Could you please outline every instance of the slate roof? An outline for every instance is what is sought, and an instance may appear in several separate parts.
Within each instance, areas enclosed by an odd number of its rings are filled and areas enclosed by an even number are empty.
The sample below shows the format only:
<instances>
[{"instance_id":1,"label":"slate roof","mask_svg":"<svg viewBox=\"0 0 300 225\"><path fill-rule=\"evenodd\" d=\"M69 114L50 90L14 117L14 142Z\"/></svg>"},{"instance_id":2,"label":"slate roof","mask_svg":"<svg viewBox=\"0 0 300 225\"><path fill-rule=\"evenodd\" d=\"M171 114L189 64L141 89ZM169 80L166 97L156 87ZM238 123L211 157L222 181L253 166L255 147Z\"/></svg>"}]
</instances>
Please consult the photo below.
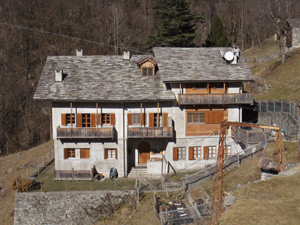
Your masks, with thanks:
<instances>
[{"instance_id":1,"label":"slate roof","mask_svg":"<svg viewBox=\"0 0 300 225\"><path fill-rule=\"evenodd\" d=\"M123 56L118 55L116 56L49 56L44 67L34 98L36 100L61 101L166 101L175 100L175 95L171 90L167 90L160 77L159 74L151 78L141 77L141 70L137 64L148 57L153 60L153 58L146 55L138 55L134 56L129 60L123 60ZM63 74L67 75L61 83L55 83L55 70L63 70Z\"/></svg>"},{"instance_id":2,"label":"slate roof","mask_svg":"<svg viewBox=\"0 0 300 225\"><path fill-rule=\"evenodd\" d=\"M178 82L183 81L187 82L198 81L252 81L254 78L242 54L236 66L229 64L221 57L220 50L223 49L225 53L227 51L231 51L231 48L187 48L165 47L155 47L153 50L155 56L155 60L158 64L159 72L164 82Z\"/></svg>"},{"instance_id":3,"label":"slate roof","mask_svg":"<svg viewBox=\"0 0 300 225\"><path fill-rule=\"evenodd\" d=\"M287 22L291 27L296 28L300 28L300 19L288 19Z\"/></svg>"}]
</instances>

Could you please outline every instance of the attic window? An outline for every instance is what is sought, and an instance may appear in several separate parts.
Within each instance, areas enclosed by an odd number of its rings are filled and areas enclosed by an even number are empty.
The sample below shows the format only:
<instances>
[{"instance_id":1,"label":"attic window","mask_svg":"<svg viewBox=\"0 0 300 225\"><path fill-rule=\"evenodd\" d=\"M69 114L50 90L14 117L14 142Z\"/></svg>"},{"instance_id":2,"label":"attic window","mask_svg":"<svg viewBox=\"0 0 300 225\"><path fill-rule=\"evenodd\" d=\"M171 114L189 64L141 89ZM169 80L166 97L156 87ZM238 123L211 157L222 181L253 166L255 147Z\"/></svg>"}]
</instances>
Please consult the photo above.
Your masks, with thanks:
<instances>
[{"instance_id":1,"label":"attic window","mask_svg":"<svg viewBox=\"0 0 300 225\"><path fill-rule=\"evenodd\" d=\"M155 71L156 63L152 60L148 58L144 60L137 64L140 66L141 70L141 76L144 77L151 77L155 75Z\"/></svg>"}]
</instances>

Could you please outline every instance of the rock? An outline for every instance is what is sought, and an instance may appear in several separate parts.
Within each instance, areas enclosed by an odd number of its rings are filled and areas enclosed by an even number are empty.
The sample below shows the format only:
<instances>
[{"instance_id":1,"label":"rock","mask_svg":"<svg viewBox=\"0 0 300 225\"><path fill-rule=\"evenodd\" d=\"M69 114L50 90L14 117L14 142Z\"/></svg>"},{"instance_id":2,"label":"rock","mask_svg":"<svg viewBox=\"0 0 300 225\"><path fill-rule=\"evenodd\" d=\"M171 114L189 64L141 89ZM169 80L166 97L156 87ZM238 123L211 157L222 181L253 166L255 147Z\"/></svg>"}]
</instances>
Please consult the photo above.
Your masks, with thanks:
<instances>
[{"instance_id":1,"label":"rock","mask_svg":"<svg viewBox=\"0 0 300 225\"><path fill-rule=\"evenodd\" d=\"M243 187L243 185L239 184L237 185L237 189L239 189Z\"/></svg>"},{"instance_id":2,"label":"rock","mask_svg":"<svg viewBox=\"0 0 300 225\"><path fill-rule=\"evenodd\" d=\"M229 194L225 196L224 203L225 207L229 207L230 206L236 201L237 197L236 197L231 194Z\"/></svg>"},{"instance_id":3,"label":"rock","mask_svg":"<svg viewBox=\"0 0 300 225\"><path fill-rule=\"evenodd\" d=\"M7 173L11 173L14 169L16 167L12 167L8 169L7 172Z\"/></svg>"}]
</instances>

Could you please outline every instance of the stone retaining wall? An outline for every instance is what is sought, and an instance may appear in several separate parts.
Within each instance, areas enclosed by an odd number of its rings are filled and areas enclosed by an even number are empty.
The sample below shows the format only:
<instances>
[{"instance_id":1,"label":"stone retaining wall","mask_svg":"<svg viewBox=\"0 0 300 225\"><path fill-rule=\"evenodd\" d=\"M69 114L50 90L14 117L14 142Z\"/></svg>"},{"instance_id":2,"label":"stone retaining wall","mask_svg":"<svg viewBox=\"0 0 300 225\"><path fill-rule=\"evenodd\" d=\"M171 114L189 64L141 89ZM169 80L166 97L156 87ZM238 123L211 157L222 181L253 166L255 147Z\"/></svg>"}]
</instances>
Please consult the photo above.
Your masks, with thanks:
<instances>
[{"instance_id":1,"label":"stone retaining wall","mask_svg":"<svg viewBox=\"0 0 300 225\"><path fill-rule=\"evenodd\" d=\"M246 58L245 60L248 62L256 62L261 63L273 60L273 59L277 59L280 58L281 54L280 52L278 52L268 55L266 55L258 57Z\"/></svg>"},{"instance_id":2,"label":"stone retaining wall","mask_svg":"<svg viewBox=\"0 0 300 225\"><path fill-rule=\"evenodd\" d=\"M103 203L105 195L107 196L108 191L100 191L78 192L48 192L47 193L41 192L23 193L15 192L15 203L14 224L16 225L23 224L21 225L32 224L89 224L96 219L94 213L87 213L87 209L96 208ZM109 191L113 198L116 204L122 200L122 197L135 194L135 191Z\"/></svg>"}]
</instances>

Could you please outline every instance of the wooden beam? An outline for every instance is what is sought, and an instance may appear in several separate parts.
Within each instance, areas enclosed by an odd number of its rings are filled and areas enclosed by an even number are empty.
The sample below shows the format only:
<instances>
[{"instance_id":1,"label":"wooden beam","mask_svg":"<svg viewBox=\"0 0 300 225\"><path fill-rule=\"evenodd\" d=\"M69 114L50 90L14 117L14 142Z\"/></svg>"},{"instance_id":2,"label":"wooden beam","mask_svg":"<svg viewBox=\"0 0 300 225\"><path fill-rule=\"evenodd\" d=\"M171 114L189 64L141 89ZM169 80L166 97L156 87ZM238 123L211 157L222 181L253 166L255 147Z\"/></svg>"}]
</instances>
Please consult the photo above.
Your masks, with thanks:
<instances>
[{"instance_id":1,"label":"wooden beam","mask_svg":"<svg viewBox=\"0 0 300 225\"><path fill-rule=\"evenodd\" d=\"M70 118L71 122L70 120L71 124L71 128L73 125L72 120L73 122L72 111L72 102L70 102L71 113ZM74 117L74 119L75 119L75 118Z\"/></svg>"},{"instance_id":2,"label":"wooden beam","mask_svg":"<svg viewBox=\"0 0 300 225\"><path fill-rule=\"evenodd\" d=\"M160 120L159 115L159 101L157 104L157 111L158 109L157 116L157 127L159 127L160 122L159 124Z\"/></svg>"},{"instance_id":3,"label":"wooden beam","mask_svg":"<svg viewBox=\"0 0 300 225\"><path fill-rule=\"evenodd\" d=\"M96 103L96 127L98 127L98 103Z\"/></svg>"},{"instance_id":4,"label":"wooden beam","mask_svg":"<svg viewBox=\"0 0 300 225\"><path fill-rule=\"evenodd\" d=\"M140 114L141 112L141 128L143 126L142 122L143 120L142 116L143 118L142 108L142 103L140 103L140 107L141 111Z\"/></svg>"}]
</instances>

